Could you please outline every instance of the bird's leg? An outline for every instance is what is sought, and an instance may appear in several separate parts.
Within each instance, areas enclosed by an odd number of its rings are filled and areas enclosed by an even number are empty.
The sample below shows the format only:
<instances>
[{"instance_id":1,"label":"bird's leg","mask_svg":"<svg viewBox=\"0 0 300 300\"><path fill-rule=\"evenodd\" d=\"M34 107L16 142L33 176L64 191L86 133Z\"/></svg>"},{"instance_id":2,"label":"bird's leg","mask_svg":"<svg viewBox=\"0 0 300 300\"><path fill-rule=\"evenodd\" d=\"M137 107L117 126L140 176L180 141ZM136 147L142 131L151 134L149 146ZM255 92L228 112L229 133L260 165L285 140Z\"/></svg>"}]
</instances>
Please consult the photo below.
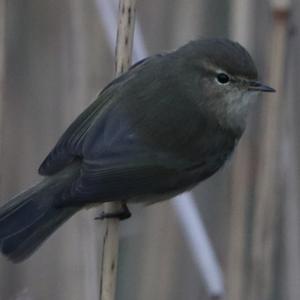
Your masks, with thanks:
<instances>
[{"instance_id":1,"label":"bird's leg","mask_svg":"<svg viewBox=\"0 0 300 300\"><path fill-rule=\"evenodd\" d=\"M100 215L101 216L96 217L95 220L103 220L109 218L119 218L120 220L124 220L129 218L131 217L131 213L129 209L125 203L122 203L120 210L113 212L109 212L107 213L103 211Z\"/></svg>"}]
</instances>

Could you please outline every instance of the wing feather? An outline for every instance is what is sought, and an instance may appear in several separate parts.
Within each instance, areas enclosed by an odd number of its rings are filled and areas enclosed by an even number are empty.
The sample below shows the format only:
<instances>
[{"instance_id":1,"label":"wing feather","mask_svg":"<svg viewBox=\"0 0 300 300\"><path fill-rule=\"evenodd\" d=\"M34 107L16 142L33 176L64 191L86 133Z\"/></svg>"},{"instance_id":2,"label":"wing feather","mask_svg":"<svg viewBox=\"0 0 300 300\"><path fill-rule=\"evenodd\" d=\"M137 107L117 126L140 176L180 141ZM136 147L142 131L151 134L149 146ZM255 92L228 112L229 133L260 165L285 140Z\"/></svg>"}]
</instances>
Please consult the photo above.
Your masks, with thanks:
<instances>
[{"instance_id":1,"label":"wing feather","mask_svg":"<svg viewBox=\"0 0 300 300\"><path fill-rule=\"evenodd\" d=\"M82 158L82 145L89 128L96 118L101 120L101 111L113 101L115 93L118 93L121 85L135 76L135 72L159 55L157 55L152 57L146 58L138 62L130 68L128 72L120 76L107 85L101 92L93 103L84 111L80 114L64 133L55 146L42 163L39 168L39 174L44 175L51 175L61 170L77 158Z\"/></svg>"}]
</instances>

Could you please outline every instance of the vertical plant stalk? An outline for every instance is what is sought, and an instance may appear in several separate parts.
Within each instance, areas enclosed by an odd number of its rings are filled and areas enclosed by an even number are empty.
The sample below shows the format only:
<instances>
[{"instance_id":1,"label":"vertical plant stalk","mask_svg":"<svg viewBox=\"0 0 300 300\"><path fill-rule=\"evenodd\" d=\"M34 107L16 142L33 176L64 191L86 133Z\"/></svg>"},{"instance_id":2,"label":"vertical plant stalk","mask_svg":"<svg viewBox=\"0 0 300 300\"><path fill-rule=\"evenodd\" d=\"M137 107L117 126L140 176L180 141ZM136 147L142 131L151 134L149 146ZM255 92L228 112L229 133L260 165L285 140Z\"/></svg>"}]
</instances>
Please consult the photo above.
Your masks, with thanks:
<instances>
[{"instance_id":1,"label":"vertical plant stalk","mask_svg":"<svg viewBox=\"0 0 300 300\"><path fill-rule=\"evenodd\" d=\"M251 189L251 159L251 148L249 136L249 130L240 142L236 152L232 170L231 200L230 219L230 228L228 248L227 273L226 280L226 300L239 300L245 298L245 293L244 289L246 281L245 261L247 245L247 226L248 202ZM231 0L231 13L230 17L231 33L231 38L238 41L244 46L251 51L253 30L254 13L253 6L256 4L251 0Z\"/></svg>"},{"instance_id":2,"label":"vertical plant stalk","mask_svg":"<svg viewBox=\"0 0 300 300\"><path fill-rule=\"evenodd\" d=\"M279 170L278 165L280 142L279 127L281 119L280 117L283 79L286 47L287 23L289 11L289 2L285 1L273 1L273 15L274 25L271 42L272 46L267 49L271 50L270 56L269 83L277 90L277 94L267 95L266 98L270 97L273 99L265 99L262 115L263 117L261 124L263 129L260 143L261 149L256 177L255 199L256 203L254 214L254 222L251 259L250 296L250 300L267 300L271 299L274 289L275 269L274 271L276 239L278 226L279 213L278 198L278 172Z\"/></svg>"},{"instance_id":3,"label":"vertical plant stalk","mask_svg":"<svg viewBox=\"0 0 300 300\"><path fill-rule=\"evenodd\" d=\"M4 106L4 88L5 64L4 60L5 56L5 22L6 18L5 17L6 9L5 5L6 1L4 0L0 0L0 154L2 158L3 156L3 118L4 114L3 110ZM3 197L2 198L3 182L3 178L2 169L0 172L0 202Z\"/></svg>"},{"instance_id":4,"label":"vertical plant stalk","mask_svg":"<svg viewBox=\"0 0 300 300\"><path fill-rule=\"evenodd\" d=\"M119 240L119 221L118 217L113 219L106 219L103 221L104 231L102 250L102 257L100 273L100 293L99 300L114 300L116 287ZM117 76L126 71L129 67L131 63L134 29L136 4L136 0L119 0L119 11L117 36L115 58L115 75ZM104 209L105 213L118 212L121 208L121 202L115 202L113 203L108 203L104 204Z\"/></svg>"}]
</instances>

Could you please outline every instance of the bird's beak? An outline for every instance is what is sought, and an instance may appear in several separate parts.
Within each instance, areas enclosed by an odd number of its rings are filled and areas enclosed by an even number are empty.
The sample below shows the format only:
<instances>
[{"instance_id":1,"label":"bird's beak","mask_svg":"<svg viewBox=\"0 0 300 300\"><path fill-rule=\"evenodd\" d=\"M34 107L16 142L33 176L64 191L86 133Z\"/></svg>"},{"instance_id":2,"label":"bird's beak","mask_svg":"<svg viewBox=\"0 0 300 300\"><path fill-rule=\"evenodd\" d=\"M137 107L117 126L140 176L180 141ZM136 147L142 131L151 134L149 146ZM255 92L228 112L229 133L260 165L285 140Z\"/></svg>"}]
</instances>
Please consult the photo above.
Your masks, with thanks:
<instances>
[{"instance_id":1,"label":"bird's beak","mask_svg":"<svg viewBox=\"0 0 300 300\"><path fill-rule=\"evenodd\" d=\"M258 81L250 81L249 84L248 90L251 91L270 92L276 92L276 90Z\"/></svg>"}]
</instances>

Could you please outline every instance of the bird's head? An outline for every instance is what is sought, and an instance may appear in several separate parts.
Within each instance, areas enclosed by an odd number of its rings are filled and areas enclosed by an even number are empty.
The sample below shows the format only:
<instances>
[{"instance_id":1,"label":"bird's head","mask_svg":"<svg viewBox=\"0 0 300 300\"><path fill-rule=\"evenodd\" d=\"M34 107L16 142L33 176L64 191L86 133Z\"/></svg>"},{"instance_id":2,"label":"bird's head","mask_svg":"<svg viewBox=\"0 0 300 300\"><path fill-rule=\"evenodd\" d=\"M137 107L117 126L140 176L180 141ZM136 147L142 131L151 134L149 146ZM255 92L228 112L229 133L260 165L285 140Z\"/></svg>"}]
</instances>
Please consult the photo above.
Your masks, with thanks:
<instances>
[{"instance_id":1,"label":"bird's head","mask_svg":"<svg viewBox=\"0 0 300 300\"><path fill-rule=\"evenodd\" d=\"M185 69L188 74L185 81L198 104L218 116L220 122L227 125L243 127L245 122L247 113L253 96L259 92L274 92L274 89L258 81L257 69L251 57L244 47L237 43L226 39L206 39L191 42L184 46L178 49L175 53L185 58Z\"/></svg>"}]
</instances>

